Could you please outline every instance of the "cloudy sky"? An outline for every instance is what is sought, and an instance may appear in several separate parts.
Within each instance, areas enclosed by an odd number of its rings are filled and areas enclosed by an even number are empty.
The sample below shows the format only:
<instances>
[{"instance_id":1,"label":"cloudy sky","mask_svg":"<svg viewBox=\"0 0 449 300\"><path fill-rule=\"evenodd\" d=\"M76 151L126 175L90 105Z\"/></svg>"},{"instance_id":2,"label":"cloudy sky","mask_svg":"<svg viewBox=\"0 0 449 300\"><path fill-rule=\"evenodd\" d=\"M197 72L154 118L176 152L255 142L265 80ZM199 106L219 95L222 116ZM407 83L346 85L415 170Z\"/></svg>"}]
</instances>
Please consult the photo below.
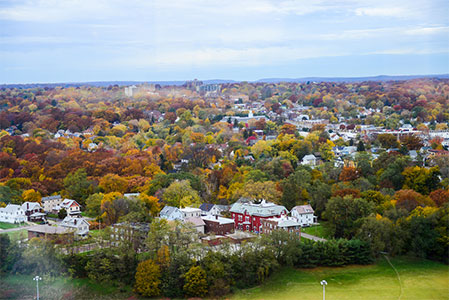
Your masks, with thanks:
<instances>
[{"instance_id":1,"label":"cloudy sky","mask_svg":"<svg viewBox=\"0 0 449 300\"><path fill-rule=\"evenodd\" d=\"M155 80L216 79L254 80L267 77L354 76L449 73L449 0L287 0L176 0L0 0L0 83L63 82L74 81Z\"/></svg>"}]
</instances>

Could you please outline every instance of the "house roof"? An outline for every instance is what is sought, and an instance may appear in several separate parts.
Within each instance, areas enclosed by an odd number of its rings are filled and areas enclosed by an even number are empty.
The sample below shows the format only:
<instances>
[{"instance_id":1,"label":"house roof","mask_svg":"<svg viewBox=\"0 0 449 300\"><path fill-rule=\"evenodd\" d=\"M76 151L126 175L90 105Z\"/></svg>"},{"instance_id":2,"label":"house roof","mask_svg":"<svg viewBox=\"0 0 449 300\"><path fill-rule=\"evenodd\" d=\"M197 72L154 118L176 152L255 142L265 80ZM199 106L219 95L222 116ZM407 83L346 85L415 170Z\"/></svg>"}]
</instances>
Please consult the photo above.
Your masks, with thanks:
<instances>
[{"instance_id":1,"label":"house roof","mask_svg":"<svg viewBox=\"0 0 449 300\"><path fill-rule=\"evenodd\" d=\"M21 207L24 211L35 209L38 208L36 209L40 209L42 208L38 202L24 202ZM30 208L27 208L28 207Z\"/></svg>"},{"instance_id":2,"label":"house roof","mask_svg":"<svg viewBox=\"0 0 449 300\"><path fill-rule=\"evenodd\" d=\"M203 211L208 212L213 208L214 204L206 203L202 203L204 204L201 204L199 208Z\"/></svg>"},{"instance_id":3,"label":"house roof","mask_svg":"<svg viewBox=\"0 0 449 300\"><path fill-rule=\"evenodd\" d=\"M185 223L192 223L195 227L200 226L205 226L205 224L202 218L198 217L189 217L184 220Z\"/></svg>"},{"instance_id":4,"label":"house roof","mask_svg":"<svg viewBox=\"0 0 449 300\"><path fill-rule=\"evenodd\" d=\"M206 221L217 222L221 225L234 223L234 220L232 219L216 216L203 216L202 219Z\"/></svg>"},{"instance_id":5,"label":"house roof","mask_svg":"<svg viewBox=\"0 0 449 300\"><path fill-rule=\"evenodd\" d=\"M287 213L289 211L283 206L277 205L273 203L267 202L266 203L264 199L260 204L249 203L245 202L241 202L239 201L233 204L229 212L244 214L245 210L249 215L253 215L265 217L279 215L283 212Z\"/></svg>"},{"instance_id":6,"label":"house roof","mask_svg":"<svg viewBox=\"0 0 449 300\"><path fill-rule=\"evenodd\" d=\"M62 222L59 224L64 227L68 227L77 228L80 224L85 223L83 224L89 225L89 224L84 218L80 218L76 217L66 216Z\"/></svg>"},{"instance_id":7,"label":"house roof","mask_svg":"<svg viewBox=\"0 0 449 300\"><path fill-rule=\"evenodd\" d=\"M72 229L59 226L40 225L36 225L28 229L29 232L35 232L47 234L62 234L69 233L73 231Z\"/></svg>"},{"instance_id":8,"label":"house roof","mask_svg":"<svg viewBox=\"0 0 449 300\"><path fill-rule=\"evenodd\" d=\"M57 200L62 199L60 195L54 195L56 196L51 196L43 197L41 198L41 202L44 202L53 200Z\"/></svg>"},{"instance_id":9,"label":"house roof","mask_svg":"<svg viewBox=\"0 0 449 300\"><path fill-rule=\"evenodd\" d=\"M178 210L178 211L180 210L176 207L169 206L165 206L160 212L160 216L169 216L174 213L174 212Z\"/></svg>"},{"instance_id":10,"label":"house roof","mask_svg":"<svg viewBox=\"0 0 449 300\"><path fill-rule=\"evenodd\" d=\"M68 208L75 204L75 205L79 206L79 205L75 200L69 199L64 199L64 201L59 205L63 208Z\"/></svg>"},{"instance_id":11,"label":"house roof","mask_svg":"<svg viewBox=\"0 0 449 300\"><path fill-rule=\"evenodd\" d=\"M293 207L292 211L295 210L299 213L297 214L308 214L312 213L313 215L314 211L310 204L306 205L297 206Z\"/></svg>"},{"instance_id":12,"label":"house roof","mask_svg":"<svg viewBox=\"0 0 449 300\"><path fill-rule=\"evenodd\" d=\"M186 208L181 208L180 211L184 213L193 212L199 212L202 210L198 208L188 207L184 207Z\"/></svg>"},{"instance_id":13,"label":"house roof","mask_svg":"<svg viewBox=\"0 0 449 300\"><path fill-rule=\"evenodd\" d=\"M22 209L20 205L12 204L8 204L6 207L2 208L0 208L0 211L3 211L7 213L12 213L17 211L18 210Z\"/></svg>"},{"instance_id":14,"label":"house roof","mask_svg":"<svg viewBox=\"0 0 449 300\"><path fill-rule=\"evenodd\" d=\"M277 227L285 228L290 227L296 226L300 226L301 224L296 221L292 218L288 218L284 217L282 218L271 218L266 220L271 221L273 221L277 223Z\"/></svg>"}]
</instances>

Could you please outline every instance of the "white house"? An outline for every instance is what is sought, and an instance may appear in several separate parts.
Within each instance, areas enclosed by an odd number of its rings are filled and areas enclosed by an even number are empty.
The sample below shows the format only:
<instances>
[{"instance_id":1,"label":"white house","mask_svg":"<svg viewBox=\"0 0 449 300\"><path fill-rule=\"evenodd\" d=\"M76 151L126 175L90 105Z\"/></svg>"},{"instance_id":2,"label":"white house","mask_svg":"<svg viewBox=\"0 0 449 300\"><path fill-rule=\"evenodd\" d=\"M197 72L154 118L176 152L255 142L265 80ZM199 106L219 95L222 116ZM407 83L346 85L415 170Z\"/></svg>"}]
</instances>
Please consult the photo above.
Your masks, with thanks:
<instances>
[{"instance_id":1,"label":"white house","mask_svg":"<svg viewBox=\"0 0 449 300\"><path fill-rule=\"evenodd\" d=\"M40 204L36 202L24 202L21 207L27 217L28 221L41 221L45 219L46 214L42 212L42 208Z\"/></svg>"},{"instance_id":2,"label":"white house","mask_svg":"<svg viewBox=\"0 0 449 300\"><path fill-rule=\"evenodd\" d=\"M314 216L314 212L313 208L309 205L302 205L300 206L295 206L291 211L291 216L295 219L296 219L298 223L302 226L309 226L315 223L316 223L317 218L318 217Z\"/></svg>"},{"instance_id":3,"label":"white house","mask_svg":"<svg viewBox=\"0 0 449 300\"><path fill-rule=\"evenodd\" d=\"M183 214L184 218L199 217L201 217L202 210L198 208L186 207L185 208L181 208L180 210Z\"/></svg>"},{"instance_id":4,"label":"white house","mask_svg":"<svg viewBox=\"0 0 449 300\"><path fill-rule=\"evenodd\" d=\"M165 206L161 211L159 215L161 219L162 218L168 220L183 220L184 218L184 216L180 209L175 207L169 206Z\"/></svg>"},{"instance_id":5,"label":"white house","mask_svg":"<svg viewBox=\"0 0 449 300\"><path fill-rule=\"evenodd\" d=\"M220 215L224 212L229 211L230 207L231 206L226 205L222 205L206 203L204 203L200 205L200 207L202 216L213 216Z\"/></svg>"},{"instance_id":6,"label":"white house","mask_svg":"<svg viewBox=\"0 0 449 300\"><path fill-rule=\"evenodd\" d=\"M87 236L87 235L89 231L89 223L83 218L78 217L66 216L62 222L60 224L61 227L71 228L76 230L75 233L76 234L80 236Z\"/></svg>"},{"instance_id":7,"label":"white house","mask_svg":"<svg viewBox=\"0 0 449 300\"><path fill-rule=\"evenodd\" d=\"M58 211L63 208L64 208L69 216L80 215L81 213L80 206L77 202L77 201L70 199L64 199L64 201L58 206L56 206L56 210Z\"/></svg>"},{"instance_id":8,"label":"white house","mask_svg":"<svg viewBox=\"0 0 449 300\"><path fill-rule=\"evenodd\" d=\"M316 157L312 154L308 155L305 155L302 160L302 163L300 164L304 165L315 166L316 164Z\"/></svg>"},{"instance_id":9,"label":"white house","mask_svg":"<svg viewBox=\"0 0 449 300\"><path fill-rule=\"evenodd\" d=\"M0 222L13 223L11 224L25 222L27 219L25 212L21 207L20 205L13 204L9 204L5 207L0 209Z\"/></svg>"},{"instance_id":10,"label":"white house","mask_svg":"<svg viewBox=\"0 0 449 300\"><path fill-rule=\"evenodd\" d=\"M43 197L41 200L42 205L45 212L51 212L55 206L59 206L63 201L63 200L60 195L55 195L57 196L53 196Z\"/></svg>"}]
</instances>

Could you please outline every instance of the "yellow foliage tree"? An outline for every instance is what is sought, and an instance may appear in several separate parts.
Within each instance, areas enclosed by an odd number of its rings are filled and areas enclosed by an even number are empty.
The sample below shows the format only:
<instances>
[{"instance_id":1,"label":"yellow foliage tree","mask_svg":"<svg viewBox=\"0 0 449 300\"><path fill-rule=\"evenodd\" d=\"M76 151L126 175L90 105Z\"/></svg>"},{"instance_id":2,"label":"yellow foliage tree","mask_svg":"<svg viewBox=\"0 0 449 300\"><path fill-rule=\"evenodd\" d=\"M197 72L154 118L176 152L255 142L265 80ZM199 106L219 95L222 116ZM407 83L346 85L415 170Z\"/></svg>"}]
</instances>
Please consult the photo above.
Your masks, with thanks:
<instances>
[{"instance_id":1,"label":"yellow foliage tree","mask_svg":"<svg viewBox=\"0 0 449 300\"><path fill-rule=\"evenodd\" d=\"M33 189L27 189L29 190L25 190L22 194L22 197L24 202L41 202L41 196L40 192L36 191Z\"/></svg>"},{"instance_id":2,"label":"yellow foliage tree","mask_svg":"<svg viewBox=\"0 0 449 300\"><path fill-rule=\"evenodd\" d=\"M184 291L187 295L195 297L203 297L207 294L208 290L207 282L206 277L206 273L201 267L197 266L192 266L186 274L184 275L185 279L185 284L183 288Z\"/></svg>"},{"instance_id":3,"label":"yellow foliage tree","mask_svg":"<svg viewBox=\"0 0 449 300\"><path fill-rule=\"evenodd\" d=\"M161 282L160 278L161 276L160 267L152 260L147 260L142 262L138 265L135 277L136 282L135 283L135 291L140 294L147 297L151 297L158 296L160 292L159 286Z\"/></svg>"}]
</instances>

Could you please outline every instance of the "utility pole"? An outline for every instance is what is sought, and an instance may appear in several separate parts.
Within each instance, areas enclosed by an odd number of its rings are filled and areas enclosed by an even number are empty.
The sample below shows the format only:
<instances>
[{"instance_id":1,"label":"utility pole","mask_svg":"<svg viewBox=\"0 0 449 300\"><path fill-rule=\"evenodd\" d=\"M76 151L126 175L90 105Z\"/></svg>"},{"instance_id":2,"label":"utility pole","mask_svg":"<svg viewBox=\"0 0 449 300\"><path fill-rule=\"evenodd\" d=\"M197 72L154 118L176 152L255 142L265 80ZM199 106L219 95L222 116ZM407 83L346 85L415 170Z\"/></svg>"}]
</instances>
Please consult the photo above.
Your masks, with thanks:
<instances>
[{"instance_id":1,"label":"utility pole","mask_svg":"<svg viewBox=\"0 0 449 300\"><path fill-rule=\"evenodd\" d=\"M36 276L32 279L35 281L36 281L37 294L37 298L35 299L39 300L39 288L38 281L41 280L42 280L42 278L38 276Z\"/></svg>"},{"instance_id":2,"label":"utility pole","mask_svg":"<svg viewBox=\"0 0 449 300\"><path fill-rule=\"evenodd\" d=\"M328 283L324 280L323 280L320 282L323 287L323 300L325 300L325 287L327 284Z\"/></svg>"}]
</instances>

